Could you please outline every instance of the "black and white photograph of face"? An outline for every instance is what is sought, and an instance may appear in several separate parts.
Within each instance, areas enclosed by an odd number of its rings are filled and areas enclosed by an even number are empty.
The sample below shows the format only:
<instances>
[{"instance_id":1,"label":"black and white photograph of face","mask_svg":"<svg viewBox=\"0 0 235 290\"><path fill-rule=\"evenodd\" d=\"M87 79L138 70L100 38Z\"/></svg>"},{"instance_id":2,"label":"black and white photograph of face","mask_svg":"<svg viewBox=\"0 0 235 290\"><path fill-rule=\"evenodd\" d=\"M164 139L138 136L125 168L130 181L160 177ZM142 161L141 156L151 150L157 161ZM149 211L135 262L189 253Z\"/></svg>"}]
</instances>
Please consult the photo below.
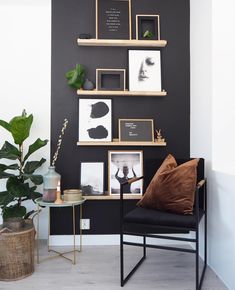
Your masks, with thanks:
<instances>
[{"instance_id":1,"label":"black and white photograph of face","mask_svg":"<svg viewBox=\"0 0 235 290\"><path fill-rule=\"evenodd\" d=\"M109 151L109 194L120 194L120 184L128 181L133 178L143 176L143 158L142 151ZM124 187L124 194L142 194L142 180L141 180L131 184L126 184Z\"/></svg>"},{"instance_id":2,"label":"black and white photograph of face","mask_svg":"<svg viewBox=\"0 0 235 290\"><path fill-rule=\"evenodd\" d=\"M79 141L95 141L93 142L102 141L112 141L111 130L111 119L112 115L111 108L111 99L79 99Z\"/></svg>"},{"instance_id":3,"label":"black and white photograph of face","mask_svg":"<svg viewBox=\"0 0 235 290\"><path fill-rule=\"evenodd\" d=\"M81 166L80 170L81 174L81 179L80 181L82 193L84 195L102 195L104 192L104 163L102 162L81 162Z\"/></svg>"},{"instance_id":4,"label":"black and white photograph of face","mask_svg":"<svg viewBox=\"0 0 235 290\"><path fill-rule=\"evenodd\" d=\"M160 51L146 50L129 50L129 91L162 91L161 84L161 64Z\"/></svg>"}]
</instances>

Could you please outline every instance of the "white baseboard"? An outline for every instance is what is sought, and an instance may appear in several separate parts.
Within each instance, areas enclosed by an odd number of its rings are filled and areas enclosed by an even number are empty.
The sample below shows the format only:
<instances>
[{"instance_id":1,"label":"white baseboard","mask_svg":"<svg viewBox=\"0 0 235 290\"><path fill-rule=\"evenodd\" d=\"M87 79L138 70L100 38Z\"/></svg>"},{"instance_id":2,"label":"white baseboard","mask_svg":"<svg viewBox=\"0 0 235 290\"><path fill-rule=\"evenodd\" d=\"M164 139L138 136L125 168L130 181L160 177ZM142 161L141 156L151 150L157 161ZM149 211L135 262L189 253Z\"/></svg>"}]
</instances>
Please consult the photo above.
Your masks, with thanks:
<instances>
[{"instance_id":1,"label":"white baseboard","mask_svg":"<svg viewBox=\"0 0 235 290\"><path fill-rule=\"evenodd\" d=\"M120 243L120 236L118 235L83 235L82 238L82 244L85 245L119 245ZM72 246L73 244L73 236L71 235L51 235L50 238L50 245L53 246ZM152 239L148 238L147 241L150 245L156 243L162 245L170 244L174 245L181 244L185 244L185 242L159 239L156 242L156 239ZM126 236L125 240L136 242L142 241L142 238L138 237L130 236ZM75 240L77 245L81 244L80 243L80 236L76 235ZM179 237L185 237L185 235L176 235Z\"/></svg>"}]
</instances>

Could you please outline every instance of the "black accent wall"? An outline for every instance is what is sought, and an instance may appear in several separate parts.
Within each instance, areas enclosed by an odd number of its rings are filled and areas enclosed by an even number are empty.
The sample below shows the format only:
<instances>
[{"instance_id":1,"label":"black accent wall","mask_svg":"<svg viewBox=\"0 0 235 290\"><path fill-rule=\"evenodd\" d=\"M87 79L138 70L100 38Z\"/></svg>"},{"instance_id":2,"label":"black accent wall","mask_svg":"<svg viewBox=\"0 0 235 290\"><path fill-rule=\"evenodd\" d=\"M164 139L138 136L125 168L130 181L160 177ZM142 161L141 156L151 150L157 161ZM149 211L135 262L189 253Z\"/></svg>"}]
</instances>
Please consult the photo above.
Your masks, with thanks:
<instances>
[{"instance_id":1,"label":"black accent wall","mask_svg":"<svg viewBox=\"0 0 235 290\"><path fill-rule=\"evenodd\" d=\"M167 97L126 97L118 96L112 97L113 121L112 129L114 138L118 138L118 118L154 118L155 128L162 128L162 134L166 139L167 147L80 147L76 145L78 138L78 97L75 90L70 88L67 84L65 73L75 67L76 62L85 65L88 78L95 82L95 71L96 67L105 68L127 68L127 54L128 48L120 47L78 47L77 38L80 33L90 33L95 39L95 0L52 0L52 76L51 99L51 155L53 156L64 118L68 119L69 123L64 136L62 145L56 165L56 169L62 176L62 189L69 188L78 188L80 183L80 161L104 161L106 166L105 177L105 187L107 191L107 166L108 150L135 150L140 149L144 151L144 173L147 185L155 171L154 158L164 158L169 152L178 158L188 158L190 147L190 73L189 50L189 0L132 0L132 19L133 37L135 37L135 14L160 14L161 28L161 38L168 41L167 47L161 49L162 55L162 86L167 92ZM83 218L90 218L91 228L86 234L106 234L119 233L119 201L85 201L83 213ZM51 234L70 234L72 230L71 221L72 215L69 208L55 209L51 211L52 219ZM134 207L135 201L127 201L127 209Z\"/></svg>"}]
</instances>

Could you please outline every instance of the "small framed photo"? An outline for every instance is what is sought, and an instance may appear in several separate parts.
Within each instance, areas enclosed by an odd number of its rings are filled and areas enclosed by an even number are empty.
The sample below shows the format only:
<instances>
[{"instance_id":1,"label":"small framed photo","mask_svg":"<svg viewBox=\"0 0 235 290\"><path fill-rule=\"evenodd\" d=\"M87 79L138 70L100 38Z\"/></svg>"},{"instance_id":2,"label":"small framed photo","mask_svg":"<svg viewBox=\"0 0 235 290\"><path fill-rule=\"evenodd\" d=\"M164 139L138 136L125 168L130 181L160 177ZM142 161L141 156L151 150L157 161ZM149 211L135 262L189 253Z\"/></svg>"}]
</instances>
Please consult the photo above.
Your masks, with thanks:
<instances>
[{"instance_id":1,"label":"small framed photo","mask_svg":"<svg viewBox=\"0 0 235 290\"><path fill-rule=\"evenodd\" d=\"M79 141L89 142L107 141L112 141L112 121L111 123L112 117L112 106L111 99L79 99L79 135Z\"/></svg>"},{"instance_id":2,"label":"small framed photo","mask_svg":"<svg viewBox=\"0 0 235 290\"><path fill-rule=\"evenodd\" d=\"M161 54L159 50L128 50L129 72L129 91L152 91L157 92L162 90L161 79Z\"/></svg>"},{"instance_id":3,"label":"small framed photo","mask_svg":"<svg viewBox=\"0 0 235 290\"><path fill-rule=\"evenodd\" d=\"M160 16L158 15L136 15L136 39L139 40L160 40Z\"/></svg>"},{"instance_id":4,"label":"small framed photo","mask_svg":"<svg viewBox=\"0 0 235 290\"><path fill-rule=\"evenodd\" d=\"M131 0L96 0L96 39L128 39L128 40L132 38L131 33Z\"/></svg>"},{"instance_id":5,"label":"small framed photo","mask_svg":"<svg viewBox=\"0 0 235 290\"><path fill-rule=\"evenodd\" d=\"M154 130L153 119L119 119L119 141L126 142L154 142Z\"/></svg>"},{"instance_id":6,"label":"small framed photo","mask_svg":"<svg viewBox=\"0 0 235 290\"><path fill-rule=\"evenodd\" d=\"M118 91L124 91L125 89L126 77L126 73L125 69L96 69L96 84L97 90L101 90Z\"/></svg>"},{"instance_id":7,"label":"small framed photo","mask_svg":"<svg viewBox=\"0 0 235 290\"><path fill-rule=\"evenodd\" d=\"M81 162L80 175L80 187L82 191L82 195L100 195L104 194L104 163L102 162Z\"/></svg>"},{"instance_id":8,"label":"small framed photo","mask_svg":"<svg viewBox=\"0 0 235 290\"><path fill-rule=\"evenodd\" d=\"M110 195L120 194L120 184L129 180L135 177L139 177L143 175L143 151L120 151L114 150L108 152L108 187ZM142 179L131 184L124 185L124 194L137 194L142 195L143 191L143 184Z\"/></svg>"}]
</instances>

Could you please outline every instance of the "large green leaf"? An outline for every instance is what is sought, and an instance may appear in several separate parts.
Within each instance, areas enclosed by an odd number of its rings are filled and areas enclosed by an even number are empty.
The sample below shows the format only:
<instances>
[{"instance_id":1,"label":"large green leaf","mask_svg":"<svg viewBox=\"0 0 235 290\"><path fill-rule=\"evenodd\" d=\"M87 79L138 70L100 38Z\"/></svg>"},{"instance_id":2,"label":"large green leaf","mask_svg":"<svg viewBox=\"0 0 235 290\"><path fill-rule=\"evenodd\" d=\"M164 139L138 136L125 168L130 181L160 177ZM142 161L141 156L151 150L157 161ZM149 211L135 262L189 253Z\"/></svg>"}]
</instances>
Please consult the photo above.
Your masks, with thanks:
<instances>
[{"instance_id":1,"label":"large green leaf","mask_svg":"<svg viewBox=\"0 0 235 290\"><path fill-rule=\"evenodd\" d=\"M8 207L3 210L3 220L6 220L8 218L18 217L22 217L23 218L25 216L26 212L26 208L23 206L19 206L18 204L16 205L15 205Z\"/></svg>"},{"instance_id":2,"label":"large green leaf","mask_svg":"<svg viewBox=\"0 0 235 290\"><path fill-rule=\"evenodd\" d=\"M6 158L5 159L15 160L19 158L20 156L20 151L14 146L7 141L3 144L3 145L1 149L0 150L0 159Z\"/></svg>"},{"instance_id":3,"label":"large green leaf","mask_svg":"<svg viewBox=\"0 0 235 290\"><path fill-rule=\"evenodd\" d=\"M10 132L11 132L11 128L10 124L3 120L0 120L0 126L1 126Z\"/></svg>"},{"instance_id":4,"label":"large green leaf","mask_svg":"<svg viewBox=\"0 0 235 290\"><path fill-rule=\"evenodd\" d=\"M33 116L32 114L27 117L24 113L22 116L17 116L15 117L9 122L10 126L10 130L16 144L22 145L23 141L29 136L30 130L33 120Z\"/></svg>"},{"instance_id":5,"label":"large green leaf","mask_svg":"<svg viewBox=\"0 0 235 290\"><path fill-rule=\"evenodd\" d=\"M39 161L31 161L26 163L24 169L24 173L26 174L30 174L34 173L34 171L40 167L40 166L47 160L43 158Z\"/></svg>"},{"instance_id":6,"label":"large green leaf","mask_svg":"<svg viewBox=\"0 0 235 290\"><path fill-rule=\"evenodd\" d=\"M8 204L14 200L14 196L9 193L10 192L4 191L2 192L0 192L0 207L3 208L8 205Z\"/></svg>"},{"instance_id":7,"label":"large green leaf","mask_svg":"<svg viewBox=\"0 0 235 290\"><path fill-rule=\"evenodd\" d=\"M31 174L30 179L34 184L39 185L43 183L43 179L42 175L32 175Z\"/></svg>"},{"instance_id":8,"label":"large green leaf","mask_svg":"<svg viewBox=\"0 0 235 290\"><path fill-rule=\"evenodd\" d=\"M14 176L14 174L8 173L4 171L6 170L17 170L18 168L18 164L16 164L8 165L8 166L4 164L0 164L0 179L6 178L12 176Z\"/></svg>"},{"instance_id":9,"label":"large green leaf","mask_svg":"<svg viewBox=\"0 0 235 290\"><path fill-rule=\"evenodd\" d=\"M29 194L29 184L27 183L23 183L20 179L15 176L16 177L9 177L8 181L7 179L6 187L8 192L15 197L21 198L20 197L28 196Z\"/></svg>"},{"instance_id":10,"label":"large green leaf","mask_svg":"<svg viewBox=\"0 0 235 290\"><path fill-rule=\"evenodd\" d=\"M48 142L47 138L46 140L41 140L39 137L34 143L30 145L27 153L24 158L24 161L22 162L25 162L31 154L38 150L39 149L45 146Z\"/></svg>"},{"instance_id":11,"label":"large green leaf","mask_svg":"<svg viewBox=\"0 0 235 290\"><path fill-rule=\"evenodd\" d=\"M31 191L30 196L33 201L38 198L43 196L42 195L42 194L38 192L32 192Z\"/></svg>"}]
</instances>

